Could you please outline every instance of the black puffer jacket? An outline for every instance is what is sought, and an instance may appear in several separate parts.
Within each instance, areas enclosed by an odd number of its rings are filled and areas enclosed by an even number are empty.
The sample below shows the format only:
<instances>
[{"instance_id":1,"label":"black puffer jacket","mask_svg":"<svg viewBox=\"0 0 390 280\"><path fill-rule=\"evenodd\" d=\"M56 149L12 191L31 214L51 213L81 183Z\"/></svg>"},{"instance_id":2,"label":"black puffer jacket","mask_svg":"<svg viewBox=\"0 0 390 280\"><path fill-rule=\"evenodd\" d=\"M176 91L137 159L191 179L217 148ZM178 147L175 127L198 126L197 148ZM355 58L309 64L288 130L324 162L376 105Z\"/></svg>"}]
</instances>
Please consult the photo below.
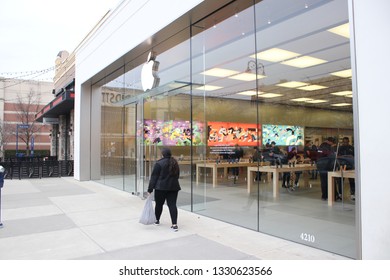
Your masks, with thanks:
<instances>
[{"instance_id":1,"label":"black puffer jacket","mask_svg":"<svg viewBox=\"0 0 390 280\"><path fill-rule=\"evenodd\" d=\"M169 167L170 157L164 157L156 162L152 172L151 177L148 188L148 192L151 193L154 189L158 190L169 191L177 191L181 189L180 187L179 180L180 173L179 168L176 174L172 175L169 174Z\"/></svg>"}]
</instances>

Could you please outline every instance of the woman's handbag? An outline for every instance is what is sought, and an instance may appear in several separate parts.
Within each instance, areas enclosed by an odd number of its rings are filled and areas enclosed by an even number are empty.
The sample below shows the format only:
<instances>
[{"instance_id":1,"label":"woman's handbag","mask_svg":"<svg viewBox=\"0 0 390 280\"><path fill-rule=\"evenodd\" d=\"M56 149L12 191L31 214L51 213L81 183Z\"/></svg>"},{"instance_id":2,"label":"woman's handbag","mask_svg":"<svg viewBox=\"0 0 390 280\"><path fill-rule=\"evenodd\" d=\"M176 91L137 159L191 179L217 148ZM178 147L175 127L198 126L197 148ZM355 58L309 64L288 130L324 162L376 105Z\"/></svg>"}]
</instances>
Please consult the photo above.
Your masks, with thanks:
<instances>
[{"instance_id":1,"label":"woman's handbag","mask_svg":"<svg viewBox=\"0 0 390 280\"><path fill-rule=\"evenodd\" d=\"M153 197L154 196L150 195L146 198L145 205L140 218L139 222L142 224L147 225L154 224L156 221L155 213L154 211L152 199Z\"/></svg>"}]
</instances>

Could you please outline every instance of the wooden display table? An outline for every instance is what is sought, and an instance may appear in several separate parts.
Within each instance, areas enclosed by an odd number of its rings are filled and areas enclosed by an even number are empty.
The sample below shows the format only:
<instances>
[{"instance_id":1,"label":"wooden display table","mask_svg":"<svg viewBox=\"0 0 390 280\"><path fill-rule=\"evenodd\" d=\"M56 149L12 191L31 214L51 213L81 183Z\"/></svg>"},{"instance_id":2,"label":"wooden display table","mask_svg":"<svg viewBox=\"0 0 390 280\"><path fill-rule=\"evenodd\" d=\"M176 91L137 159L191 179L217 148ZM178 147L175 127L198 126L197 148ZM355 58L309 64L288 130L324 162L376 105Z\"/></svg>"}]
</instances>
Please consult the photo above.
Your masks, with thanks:
<instances>
[{"instance_id":1,"label":"wooden display table","mask_svg":"<svg viewBox=\"0 0 390 280\"><path fill-rule=\"evenodd\" d=\"M228 172L228 168L232 168L236 167L238 168L243 167L247 168L255 166L257 166L257 163L243 162L237 162L229 163L225 162L221 163L212 162L214 163L208 162L204 162L200 163L196 163L196 183L197 185L199 181L200 171L201 168L207 169L211 169L212 171L212 177L213 187L215 187L217 183L217 174L218 169L224 169L224 177L227 177Z\"/></svg>"},{"instance_id":2,"label":"wooden display table","mask_svg":"<svg viewBox=\"0 0 390 280\"><path fill-rule=\"evenodd\" d=\"M284 165L282 168L274 166L262 166L248 167L247 172L248 172L247 179L247 190L249 194L253 185L254 177L255 172L265 172L273 174L273 197L278 198L280 193L279 188L279 173L290 172L305 171L316 170L316 166L309 164L298 164L293 167L289 167L288 165ZM309 184L309 180L308 176L303 176L304 181L304 185L306 188Z\"/></svg>"},{"instance_id":3,"label":"wooden display table","mask_svg":"<svg viewBox=\"0 0 390 280\"><path fill-rule=\"evenodd\" d=\"M328 206L333 206L333 205L335 201L335 189L334 178L355 178L355 170L347 170L345 171L333 171L328 172Z\"/></svg>"}]
</instances>

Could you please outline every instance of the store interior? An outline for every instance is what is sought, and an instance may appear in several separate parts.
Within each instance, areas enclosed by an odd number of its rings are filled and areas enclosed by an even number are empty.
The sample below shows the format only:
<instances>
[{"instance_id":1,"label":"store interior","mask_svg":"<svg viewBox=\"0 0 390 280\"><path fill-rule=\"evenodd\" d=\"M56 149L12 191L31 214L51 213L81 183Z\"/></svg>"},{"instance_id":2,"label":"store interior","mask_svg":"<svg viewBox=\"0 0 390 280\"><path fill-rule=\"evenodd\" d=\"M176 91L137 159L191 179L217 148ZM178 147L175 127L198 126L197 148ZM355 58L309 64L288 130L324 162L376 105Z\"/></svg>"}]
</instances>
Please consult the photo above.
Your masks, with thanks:
<instances>
[{"instance_id":1,"label":"store interior","mask_svg":"<svg viewBox=\"0 0 390 280\"><path fill-rule=\"evenodd\" d=\"M150 171L159 156L161 147L169 147L180 165L182 190L179 195L178 204L180 208L220 220L353 258L356 254L355 201L351 199L349 180L342 180L342 199L329 206L328 201L321 200L321 183L317 171L303 171L299 183L294 191L282 187L282 174L277 180L279 194L275 197L274 180L270 174L263 174L260 180L256 180L248 193L248 166L238 166L238 176L233 175L234 168L216 169L216 178L208 164L225 164L230 160L223 156L224 151L231 151L237 143L244 151L242 162L250 162L256 147L262 150L273 140L285 154L294 146L303 157L305 143L319 147L329 136L336 139L336 148L346 136L354 146L352 75L350 53L347 1L296 1L287 5L284 0L262 1L248 8L241 7L242 1L236 1L196 23L153 48L158 62L158 82L155 89L144 92L140 78L143 66L138 57L118 70L115 78L108 77L102 88L102 97L121 95L111 103L103 98L101 110L101 179L96 181L142 196L147 187ZM233 132L222 135L219 129L240 128L242 133L233 139Z\"/></svg>"}]
</instances>

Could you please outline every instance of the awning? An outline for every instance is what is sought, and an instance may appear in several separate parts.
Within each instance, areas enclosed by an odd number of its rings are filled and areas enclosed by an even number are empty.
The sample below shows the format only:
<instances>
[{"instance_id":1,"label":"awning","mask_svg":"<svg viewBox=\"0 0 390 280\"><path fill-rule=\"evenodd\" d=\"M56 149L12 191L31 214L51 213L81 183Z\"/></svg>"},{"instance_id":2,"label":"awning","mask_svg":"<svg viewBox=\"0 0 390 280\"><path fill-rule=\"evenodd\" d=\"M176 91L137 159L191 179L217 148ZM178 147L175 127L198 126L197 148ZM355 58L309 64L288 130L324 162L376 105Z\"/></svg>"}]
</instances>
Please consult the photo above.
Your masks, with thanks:
<instances>
[{"instance_id":1,"label":"awning","mask_svg":"<svg viewBox=\"0 0 390 280\"><path fill-rule=\"evenodd\" d=\"M35 120L38 122L43 122L44 117L45 118L57 118L61 115L65 115L69 113L74 107L74 99L75 95L74 91L73 91L68 90L64 91L60 94L52 101L45 106L42 110L35 115Z\"/></svg>"}]
</instances>

